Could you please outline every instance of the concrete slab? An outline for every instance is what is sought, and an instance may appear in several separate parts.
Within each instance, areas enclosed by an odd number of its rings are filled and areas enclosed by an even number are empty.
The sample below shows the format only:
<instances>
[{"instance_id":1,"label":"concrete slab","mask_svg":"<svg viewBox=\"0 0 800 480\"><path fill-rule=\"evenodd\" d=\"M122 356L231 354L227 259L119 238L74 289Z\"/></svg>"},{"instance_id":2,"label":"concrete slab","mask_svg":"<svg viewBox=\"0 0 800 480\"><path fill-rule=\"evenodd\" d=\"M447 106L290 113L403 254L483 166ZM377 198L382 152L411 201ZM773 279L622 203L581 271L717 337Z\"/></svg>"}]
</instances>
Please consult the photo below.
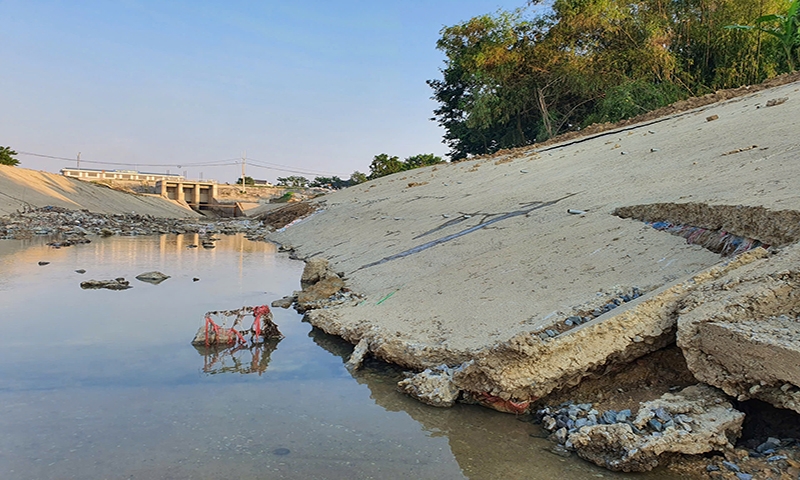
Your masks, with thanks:
<instances>
[{"instance_id":1,"label":"concrete slab","mask_svg":"<svg viewBox=\"0 0 800 480\"><path fill-rule=\"evenodd\" d=\"M370 354L417 371L440 366L461 367L453 377L462 391L473 392L494 408L515 410L515 406L581 380L586 373L651 352L674 339L676 313L684 297L695 287L762 255L742 257L741 263L727 264L719 255L686 241L720 234L718 217L706 222L696 206L754 207L733 226L736 235L757 241L762 233L788 243L800 239L800 229L761 231L775 212L800 212L800 166L795 157L800 148L796 140L800 121L800 85L794 84L554 147L402 172L325 196L316 214L270 237L302 258L324 256L363 300L355 304L310 311L307 318L312 324L354 343L368 339ZM670 222L697 222L684 238L644 225L635 209L625 218L613 215L620 207L669 203ZM779 106L763 107L773 97L789 98Z\"/></svg>"},{"instance_id":2,"label":"concrete slab","mask_svg":"<svg viewBox=\"0 0 800 480\"><path fill-rule=\"evenodd\" d=\"M762 259L699 288L687 297L685 306L678 317L678 343L684 353L689 368L698 379L722 389L727 393L742 400L756 398L800 413L800 246L795 245L774 256Z\"/></svg>"}]
</instances>

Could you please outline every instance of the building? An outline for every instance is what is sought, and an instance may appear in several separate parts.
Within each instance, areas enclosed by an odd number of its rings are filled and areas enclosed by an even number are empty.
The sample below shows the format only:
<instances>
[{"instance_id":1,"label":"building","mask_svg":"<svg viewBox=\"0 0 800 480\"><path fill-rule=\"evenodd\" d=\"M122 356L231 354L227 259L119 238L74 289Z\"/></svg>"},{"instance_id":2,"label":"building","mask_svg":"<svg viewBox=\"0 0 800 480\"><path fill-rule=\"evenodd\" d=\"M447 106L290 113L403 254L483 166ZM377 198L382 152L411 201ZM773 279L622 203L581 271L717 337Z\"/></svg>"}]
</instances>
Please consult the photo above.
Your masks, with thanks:
<instances>
[{"instance_id":1,"label":"building","mask_svg":"<svg viewBox=\"0 0 800 480\"><path fill-rule=\"evenodd\" d=\"M69 168L64 168L59 172L65 176L89 181L100 180L109 180L127 182L144 182L151 183L163 180L170 181L183 181L185 176L174 174L154 173L140 172L132 170L109 170L91 169Z\"/></svg>"}]
</instances>

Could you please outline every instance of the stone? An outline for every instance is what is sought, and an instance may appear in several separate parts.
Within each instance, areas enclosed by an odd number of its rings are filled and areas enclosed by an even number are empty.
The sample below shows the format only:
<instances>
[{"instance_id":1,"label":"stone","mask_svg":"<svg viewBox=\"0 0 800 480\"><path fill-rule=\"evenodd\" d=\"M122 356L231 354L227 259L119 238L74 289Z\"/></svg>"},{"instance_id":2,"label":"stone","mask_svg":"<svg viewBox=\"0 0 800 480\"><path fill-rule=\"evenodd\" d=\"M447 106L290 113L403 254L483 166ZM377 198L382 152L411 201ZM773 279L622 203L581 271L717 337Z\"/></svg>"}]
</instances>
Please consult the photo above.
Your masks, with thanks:
<instances>
[{"instance_id":1,"label":"stone","mask_svg":"<svg viewBox=\"0 0 800 480\"><path fill-rule=\"evenodd\" d=\"M303 312L310 309L319 308L319 302L327 299L339 292L345 287L344 281L337 276L327 278L305 288L298 294L296 302L298 311Z\"/></svg>"},{"instance_id":2,"label":"stone","mask_svg":"<svg viewBox=\"0 0 800 480\"><path fill-rule=\"evenodd\" d=\"M81 274L85 274L86 272L86 270L84 269L79 269L75 270L76 273Z\"/></svg>"},{"instance_id":3,"label":"stone","mask_svg":"<svg viewBox=\"0 0 800 480\"><path fill-rule=\"evenodd\" d=\"M292 296L286 296L280 299L274 300L271 304L271 306L277 308L282 308L286 309L290 308L295 301L296 297Z\"/></svg>"},{"instance_id":4,"label":"stone","mask_svg":"<svg viewBox=\"0 0 800 480\"><path fill-rule=\"evenodd\" d=\"M157 271L152 271L140 274L135 277L138 280L155 285L157 285L161 283L171 277L169 276Z\"/></svg>"},{"instance_id":5,"label":"stone","mask_svg":"<svg viewBox=\"0 0 800 480\"><path fill-rule=\"evenodd\" d=\"M237 337L232 329L223 327L221 327L216 331L212 328L209 327L207 332L206 326L201 326L196 333L196 334L192 341L192 345L233 345L236 341Z\"/></svg>"},{"instance_id":6,"label":"stone","mask_svg":"<svg viewBox=\"0 0 800 480\"><path fill-rule=\"evenodd\" d=\"M121 290L132 288L128 283L130 282L121 277L113 280L90 280L82 282L79 286L83 289L98 289Z\"/></svg>"},{"instance_id":7,"label":"stone","mask_svg":"<svg viewBox=\"0 0 800 480\"><path fill-rule=\"evenodd\" d=\"M709 386L700 384L688 387L680 392L664 394L661 398L640 404L639 412L633 424L617 423L606 425L587 426L570 435L569 439L580 457L615 471L648 471L657 466L664 455L675 454L697 454L733 448L732 442L740 435L744 414L733 409L722 392ZM636 432L635 428L641 429L655 417L653 410L663 408L671 415L681 414L690 416L695 427L691 432L670 427L662 432Z\"/></svg>"}]
</instances>

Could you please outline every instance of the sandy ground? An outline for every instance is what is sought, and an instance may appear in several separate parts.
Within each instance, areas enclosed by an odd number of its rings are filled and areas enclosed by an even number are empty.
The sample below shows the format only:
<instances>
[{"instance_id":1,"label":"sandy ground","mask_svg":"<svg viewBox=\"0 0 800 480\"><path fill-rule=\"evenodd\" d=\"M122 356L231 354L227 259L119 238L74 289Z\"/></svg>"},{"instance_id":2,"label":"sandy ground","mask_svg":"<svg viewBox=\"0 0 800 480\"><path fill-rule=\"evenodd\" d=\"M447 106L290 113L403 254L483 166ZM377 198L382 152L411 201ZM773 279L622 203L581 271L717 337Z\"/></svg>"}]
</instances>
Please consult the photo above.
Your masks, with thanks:
<instances>
[{"instance_id":1,"label":"sandy ground","mask_svg":"<svg viewBox=\"0 0 800 480\"><path fill-rule=\"evenodd\" d=\"M334 270L343 272L350 288L367 297L359 306L327 309L309 317L313 323L352 342L369 337L373 354L417 370L443 363L456 365L522 334L537 334L576 313L635 285L647 293L672 285L724 260L718 255L680 237L656 230L638 220L612 215L617 208L656 203L676 203L690 214L683 204L766 207L726 231L758 239L768 224L775 229L774 211L800 210L800 162L800 83L787 85L589 137L516 154L436 166L393 175L323 197L322 211L270 238L305 258L320 256L330 259ZM800 233L797 225L782 226L787 239ZM568 208L585 212L570 215Z\"/></svg>"},{"instance_id":2,"label":"sandy ground","mask_svg":"<svg viewBox=\"0 0 800 480\"><path fill-rule=\"evenodd\" d=\"M49 205L76 210L86 209L95 213L133 213L169 218L195 217L199 215L187 207L154 195L134 195L109 189L105 187L46 172L0 165L0 215L7 215L31 206L41 207Z\"/></svg>"}]
</instances>

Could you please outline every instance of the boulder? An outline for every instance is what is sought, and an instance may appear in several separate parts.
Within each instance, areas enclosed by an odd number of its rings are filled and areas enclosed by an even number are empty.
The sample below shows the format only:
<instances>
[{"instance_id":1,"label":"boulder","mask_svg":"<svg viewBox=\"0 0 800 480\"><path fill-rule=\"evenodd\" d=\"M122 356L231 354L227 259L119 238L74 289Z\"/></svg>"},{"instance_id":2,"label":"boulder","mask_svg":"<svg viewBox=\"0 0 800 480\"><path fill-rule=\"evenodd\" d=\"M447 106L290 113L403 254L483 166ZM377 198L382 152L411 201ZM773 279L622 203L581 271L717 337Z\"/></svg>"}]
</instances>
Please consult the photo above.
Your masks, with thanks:
<instances>
[{"instance_id":1,"label":"boulder","mask_svg":"<svg viewBox=\"0 0 800 480\"><path fill-rule=\"evenodd\" d=\"M152 271L150 272L146 272L136 276L135 278L138 280L156 285L160 284L162 282L171 277L169 276L157 271Z\"/></svg>"},{"instance_id":2,"label":"boulder","mask_svg":"<svg viewBox=\"0 0 800 480\"><path fill-rule=\"evenodd\" d=\"M126 281L122 276L113 280L90 280L82 282L80 285L82 289L98 289L121 290L132 288L127 280Z\"/></svg>"}]
</instances>

